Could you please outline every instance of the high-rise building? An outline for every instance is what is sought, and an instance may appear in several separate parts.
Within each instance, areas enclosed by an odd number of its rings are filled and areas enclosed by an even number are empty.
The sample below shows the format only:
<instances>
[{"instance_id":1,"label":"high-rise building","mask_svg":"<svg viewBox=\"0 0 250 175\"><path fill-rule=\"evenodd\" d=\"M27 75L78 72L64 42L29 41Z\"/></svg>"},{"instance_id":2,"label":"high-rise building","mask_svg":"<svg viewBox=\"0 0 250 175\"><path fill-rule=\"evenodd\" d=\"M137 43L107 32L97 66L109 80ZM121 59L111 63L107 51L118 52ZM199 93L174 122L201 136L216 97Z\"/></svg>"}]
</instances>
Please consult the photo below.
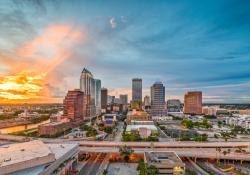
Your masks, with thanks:
<instances>
[{"instance_id":1,"label":"high-rise building","mask_svg":"<svg viewBox=\"0 0 250 175\"><path fill-rule=\"evenodd\" d=\"M168 112L180 112L181 110L181 103L179 99L169 99L167 102L167 108Z\"/></svg>"},{"instance_id":2,"label":"high-rise building","mask_svg":"<svg viewBox=\"0 0 250 175\"><path fill-rule=\"evenodd\" d=\"M120 96L121 104L126 105L128 104L128 95L126 94L121 94Z\"/></svg>"},{"instance_id":3,"label":"high-rise building","mask_svg":"<svg viewBox=\"0 0 250 175\"><path fill-rule=\"evenodd\" d=\"M144 109L146 112L150 112L151 105L150 98L148 95L144 97L144 104L143 102Z\"/></svg>"},{"instance_id":4,"label":"high-rise building","mask_svg":"<svg viewBox=\"0 0 250 175\"><path fill-rule=\"evenodd\" d=\"M108 98L108 89L106 88L101 88L101 109L106 109L107 108Z\"/></svg>"},{"instance_id":5,"label":"high-rise building","mask_svg":"<svg viewBox=\"0 0 250 175\"><path fill-rule=\"evenodd\" d=\"M165 88L161 82L155 82L151 87L151 112L152 116L161 116L166 114L165 103Z\"/></svg>"},{"instance_id":6,"label":"high-rise building","mask_svg":"<svg viewBox=\"0 0 250 175\"><path fill-rule=\"evenodd\" d=\"M95 102L96 110L98 114L101 112L101 80L97 79L95 79Z\"/></svg>"},{"instance_id":7,"label":"high-rise building","mask_svg":"<svg viewBox=\"0 0 250 175\"><path fill-rule=\"evenodd\" d=\"M133 80L132 78L132 101L137 101L141 102L142 100L142 79L138 78L134 78Z\"/></svg>"},{"instance_id":8,"label":"high-rise building","mask_svg":"<svg viewBox=\"0 0 250 175\"><path fill-rule=\"evenodd\" d=\"M144 106L150 106L150 98L147 94L144 98Z\"/></svg>"},{"instance_id":9,"label":"high-rise building","mask_svg":"<svg viewBox=\"0 0 250 175\"><path fill-rule=\"evenodd\" d=\"M96 115L95 102L95 97L96 99L95 93L96 95L95 89L96 91L95 85L95 81L91 72L85 68L84 68L81 74L80 81L80 90L85 93L83 94L86 95L86 101L87 99L86 106L87 104L86 111L86 117L89 118L94 117Z\"/></svg>"},{"instance_id":10,"label":"high-rise building","mask_svg":"<svg viewBox=\"0 0 250 175\"><path fill-rule=\"evenodd\" d=\"M184 96L184 113L189 114L202 114L202 92L200 91L194 91L190 92L187 92Z\"/></svg>"},{"instance_id":11,"label":"high-rise building","mask_svg":"<svg viewBox=\"0 0 250 175\"><path fill-rule=\"evenodd\" d=\"M81 90L78 89L69 91L68 92L63 102L64 116L65 116L71 120L74 121L79 121L84 120L85 116L84 112L86 105L84 99L84 94Z\"/></svg>"}]
</instances>

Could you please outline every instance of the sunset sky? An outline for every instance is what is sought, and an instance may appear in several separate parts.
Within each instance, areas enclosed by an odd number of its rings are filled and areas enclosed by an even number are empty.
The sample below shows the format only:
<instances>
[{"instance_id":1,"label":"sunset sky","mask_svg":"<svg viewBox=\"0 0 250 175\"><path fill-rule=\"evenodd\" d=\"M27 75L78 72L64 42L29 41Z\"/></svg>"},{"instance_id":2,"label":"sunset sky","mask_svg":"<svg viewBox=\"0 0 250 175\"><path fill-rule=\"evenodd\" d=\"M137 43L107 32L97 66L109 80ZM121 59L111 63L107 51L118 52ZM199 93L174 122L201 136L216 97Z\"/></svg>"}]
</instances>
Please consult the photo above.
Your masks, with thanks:
<instances>
[{"instance_id":1,"label":"sunset sky","mask_svg":"<svg viewBox=\"0 0 250 175\"><path fill-rule=\"evenodd\" d=\"M250 0L244 0L156 0L93 0L89 1L79 0L33 0L1 0L0 5L0 103L44 103L61 102L67 91L79 87L79 79L82 68L87 67L95 77L102 80L102 86L107 87L111 96L127 93L131 98L131 78L138 77L143 79L143 94L149 94L149 87L156 81L162 81L166 87L166 98L178 98L182 100L185 92L191 90L199 90L203 91L204 102L232 103L250 103Z\"/></svg>"}]
</instances>

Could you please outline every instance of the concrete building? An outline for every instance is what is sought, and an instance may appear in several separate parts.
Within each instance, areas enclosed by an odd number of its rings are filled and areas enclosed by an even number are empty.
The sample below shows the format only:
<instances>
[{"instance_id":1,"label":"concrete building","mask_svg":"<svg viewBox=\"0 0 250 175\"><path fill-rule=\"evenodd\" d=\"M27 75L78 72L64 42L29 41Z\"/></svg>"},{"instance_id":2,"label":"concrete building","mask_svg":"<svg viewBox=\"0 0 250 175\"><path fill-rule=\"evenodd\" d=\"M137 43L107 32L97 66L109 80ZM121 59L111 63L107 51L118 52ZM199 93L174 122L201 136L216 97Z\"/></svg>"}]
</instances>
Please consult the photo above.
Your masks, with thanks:
<instances>
[{"instance_id":1,"label":"concrete building","mask_svg":"<svg viewBox=\"0 0 250 175\"><path fill-rule=\"evenodd\" d=\"M106 88L101 88L101 107L102 109L106 109L107 108L108 100L108 89Z\"/></svg>"},{"instance_id":2,"label":"concrete building","mask_svg":"<svg viewBox=\"0 0 250 175\"><path fill-rule=\"evenodd\" d=\"M86 116L85 113L86 107L86 103L85 99L84 94L81 90L78 89L69 91L68 92L64 100L63 101L64 116L73 121L80 121L84 120Z\"/></svg>"},{"instance_id":3,"label":"concrete building","mask_svg":"<svg viewBox=\"0 0 250 175\"><path fill-rule=\"evenodd\" d=\"M158 133L158 131L155 125L146 125L148 124L139 125L135 124L137 125L127 125L126 129L126 133L135 134L137 133L141 136L139 137L146 138L150 136Z\"/></svg>"},{"instance_id":4,"label":"concrete building","mask_svg":"<svg viewBox=\"0 0 250 175\"><path fill-rule=\"evenodd\" d=\"M38 134L39 136L50 137L55 137L61 134L62 134L67 131L72 127L70 122L52 122L50 123L49 123L41 125L38 126Z\"/></svg>"},{"instance_id":5,"label":"concrete building","mask_svg":"<svg viewBox=\"0 0 250 175\"><path fill-rule=\"evenodd\" d=\"M227 117L225 118L226 122L227 125L234 126L241 126L241 127L246 129L250 129L250 115L249 115L233 114L233 117Z\"/></svg>"},{"instance_id":6,"label":"concrete building","mask_svg":"<svg viewBox=\"0 0 250 175\"><path fill-rule=\"evenodd\" d=\"M149 96L145 96L144 99L143 107L146 112L150 112L151 106L150 97Z\"/></svg>"},{"instance_id":7,"label":"concrete building","mask_svg":"<svg viewBox=\"0 0 250 175\"><path fill-rule=\"evenodd\" d=\"M86 111L86 118L91 118L95 116L96 115L95 102L96 95L96 91L95 84L96 86L95 80L91 72L85 68L82 71L80 78L80 90L85 93L84 94L86 97L86 106L87 104Z\"/></svg>"},{"instance_id":8,"label":"concrete building","mask_svg":"<svg viewBox=\"0 0 250 175\"><path fill-rule=\"evenodd\" d=\"M187 92L184 96L184 113L189 114L202 114L202 92L200 91L194 91L190 92Z\"/></svg>"},{"instance_id":9,"label":"concrete building","mask_svg":"<svg viewBox=\"0 0 250 175\"><path fill-rule=\"evenodd\" d=\"M217 110L219 110L219 106L205 106L203 107L202 108L202 113L205 115L212 115L216 116Z\"/></svg>"},{"instance_id":10,"label":"concrete building","mask_svg":"<svg viewBox=\"0 0 250 175\"><path fill-rule=\"evenodd\" d=\"M102 116L102 122L103 122L105 126L115 126L115 125L117 121L117 115L115 114L106 114Z\"/></svg>"},{"instance_id":11,"label":"concrete building","mask_svg":"<svg viewBox=\"0 0 250 175\"><path fill-rule=\"evenodd\" d=\"M115 101L115 96L109 96L108 94L108 104L113 104Z\"/></svg>"},{"instance_id":12,"label":"concrete building","mask_svg":"<svg viewBox=\"0 0 250 175\"><path fill-rule=\"evenodd\" d=\"M127 118L126 120L127 124L131 124L131 122L132 120L137 121L147 121L151 120L151 116L146 112L142 111L138 111L134 110L133 111L129 111L127 114Z\"/></svg>"},{"instance_id":13,"label":"concrete building","mask_svg":"<svg viewBox=\"0 0 250 175\"><path fill-rule=\"evenodd\" d=\"M121 94L120 96L121 104L126 105L128 104L128 95L126 94Z\"/></svg>"},{"instance_id":14,"label":"concrete building","mask_svg":"<svg viewBox=\"0 0 250 175\"><path fill-rule=\"evenodd\" d=\"M101 80L97 79L95 79L95 101L96 113L99 114L101 113Z\"/></svg>"},{"instance_id":15,"label":"concrete building","mask_svg":"<svg viewBox=\"0 0 250 175\"><path fill-rule=\"evenodd\" d=\"M158 174L171 175L184 175L185 173L185 165L175 152L145 152L144 155L144 162L147 163L148 166L152 165L156 167L158 170Z\"/></svg>"},{"instance_id":16,"label":"concrete building","mask_svg":"<svg viewBox=\"0 0 250 175\"><path fill-rule=\"evenodd\" d=\"M151 87L151 115L154 116L162 116L166 115L167 112L165 108L165 88L161 82L155 82Z\"/></svg>"},{"instance_id":17,"label":"concrete building","mask_svg":"<svg viewBox=\"0 0 250 175\"><path fill-rule=\"evenodd\" d=\"M181 103L179 99L169 99L167 102L167 111L170 112L180 112L181 110Z\"/></svg>"},{"instance_id":18,"label":"concrete building","mask_svg":"<svg viewBox=\"0 0 250 175\"><path fill-rule=\"evenodd\" d=\"M10 174L15 175L26 175L30 174L35 175L41 175L56 174L58 175L73 174L77 172L78 154L78 144L46 144L39 140L34 140L34 141L19 143L11 144L0 147L0 156L1 154L0 160L1 164L0 165L0 175Z\"/></svg>"}]
</instances>

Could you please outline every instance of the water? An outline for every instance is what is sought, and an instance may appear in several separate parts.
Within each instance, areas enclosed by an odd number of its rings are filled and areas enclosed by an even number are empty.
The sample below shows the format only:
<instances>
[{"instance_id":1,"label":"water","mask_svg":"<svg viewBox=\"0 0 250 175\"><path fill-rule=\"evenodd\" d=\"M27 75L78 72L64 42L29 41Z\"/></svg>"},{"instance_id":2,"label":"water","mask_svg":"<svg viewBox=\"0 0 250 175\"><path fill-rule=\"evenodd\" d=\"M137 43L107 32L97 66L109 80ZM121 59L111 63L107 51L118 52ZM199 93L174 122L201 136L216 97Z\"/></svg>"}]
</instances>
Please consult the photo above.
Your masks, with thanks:
<instances>
[{"instance_id":1,"label":"water","mask_svg":"<svg viewBox=\"0 0 250 175\"><path fill-rule=\"evenodd\" d=\"M16 126L5 128L0 129L0 134L7 134L15 132L22 131L27 129L31 129L38 128L39 125L48 123L51 121L47 120L45 121L43 121L39 123L35 124L28 124L24 125Z\"/></svg>"}]
</instances>

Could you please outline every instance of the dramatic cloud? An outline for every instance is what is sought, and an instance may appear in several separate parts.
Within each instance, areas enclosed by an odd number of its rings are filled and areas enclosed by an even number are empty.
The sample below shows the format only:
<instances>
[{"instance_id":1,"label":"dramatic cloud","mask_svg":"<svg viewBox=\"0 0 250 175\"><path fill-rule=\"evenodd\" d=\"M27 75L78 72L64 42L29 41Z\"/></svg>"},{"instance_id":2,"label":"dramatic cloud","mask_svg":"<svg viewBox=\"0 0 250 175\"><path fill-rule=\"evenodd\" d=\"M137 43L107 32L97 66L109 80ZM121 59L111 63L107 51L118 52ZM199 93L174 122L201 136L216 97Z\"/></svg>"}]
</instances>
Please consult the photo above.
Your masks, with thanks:
<instances>
[{"instance_id":1,"label":"dramatic cloud","mask_svg":"<svg viewBox=\"0 0 250 175\"><path fill-rule=\"evenodd\" d=\"M58 101L62 102L62 98L68 89L78 88L80 73L83 67L87 67L95 77L102 80L102 86L107 87L112 95L127 94L131 97L131 79L135 77L143 78L143 88L148 90L144 94L149 94L149 87L157 80L162 81L166 87L166 98L182 98L185 92L191 90L199 90L203 91L205 102L250 103L250 93L249 89L250 77L249 71L250 63L250 49L249 45L250 37L250 3L236 0L223 0L197 1L193 0L177 2L167 0L154 2L147 1L126 3L100 0L94 1L33 1L27 0L21 1L16 0L0 2L0 77L20 75L23 71L30 70L35 75L45 74L40 90L36 95L49 101ZM12 90L1 90L2 97L12 94L26 94L30 91L17 92Z\"/></svg>"},{"instance_id":2,"label":"dramatic cloud","mask_svg":"<svg viewBox=\"0 0 250 175\"><path fill-rule=\"evenodd\" d=\"M28 71L24 72L22 72L18 74L9 76L1 77L0 78L0 97L3 99L7 99L11 100L18 99L28 99L32 98L37 97L37 95L42 88L42 84L45 76L45 74L35 75L32 74L32 72Z\"/></svg>"}]
</instances>

